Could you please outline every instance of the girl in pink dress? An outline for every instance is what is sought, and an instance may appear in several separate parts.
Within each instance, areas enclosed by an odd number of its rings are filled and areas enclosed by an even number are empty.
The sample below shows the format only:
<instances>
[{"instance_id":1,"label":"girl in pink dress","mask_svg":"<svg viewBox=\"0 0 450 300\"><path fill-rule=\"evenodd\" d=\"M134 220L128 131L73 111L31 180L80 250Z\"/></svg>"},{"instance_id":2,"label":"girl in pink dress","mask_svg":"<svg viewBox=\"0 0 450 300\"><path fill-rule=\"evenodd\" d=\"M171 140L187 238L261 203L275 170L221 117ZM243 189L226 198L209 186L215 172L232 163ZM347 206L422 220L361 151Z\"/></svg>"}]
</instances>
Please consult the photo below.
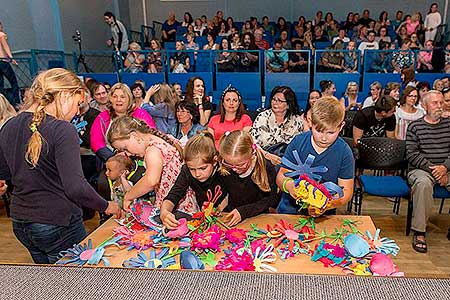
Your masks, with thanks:
<instances>
[{"instance_id":1,"label":"girl in pink dress","mask_svg":"<svg viewBox=\"0 0 450 300\"><path fill-rule=\"evenodd\" d=\"M180 172L183 163L182 154L182 148L177 140L156 130L151 128L141 120L127 116L122 116L113 122L108 133L108 139L111 145L118 151L124 152L128 155L134 155L144 158L146 173L125 195L123 201L123 205L124 209L128 209L131 201L152 191L156 192L156 199L155 206L159 208L174 184ZM199 209L194 196L192 190L188 190L184 199L181 201L178 209L187 213L193 213L198 211Z\"/></svg>"}]
</instances>

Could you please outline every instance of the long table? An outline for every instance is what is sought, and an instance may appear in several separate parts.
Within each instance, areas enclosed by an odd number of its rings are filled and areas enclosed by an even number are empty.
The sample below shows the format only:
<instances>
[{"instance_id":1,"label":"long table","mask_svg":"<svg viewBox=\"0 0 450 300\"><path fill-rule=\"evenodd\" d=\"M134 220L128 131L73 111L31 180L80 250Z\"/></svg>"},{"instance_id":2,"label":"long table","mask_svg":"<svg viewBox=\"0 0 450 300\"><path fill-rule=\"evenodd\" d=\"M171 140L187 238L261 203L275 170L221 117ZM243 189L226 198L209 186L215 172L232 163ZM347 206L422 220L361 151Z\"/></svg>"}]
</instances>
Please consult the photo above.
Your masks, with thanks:
<instances>
[{"instance_id":1,"label":"long table","mask_svg":"<svg viewBox=\"0 0 450 300\"><path fill-rule=\"evenodd\" d=\"M341 268L337 267L325 267L319 262L313 262L310 257L304 254L300 254L282 261L277 253L277 261L272 265L276 268L278 273L326 274L342 274ZM357 224L357 228L362 232L368 230L373 234L376 229L370 217L364 216L334 215L336 216L324 216L315 219L316 231L325 230L328 234L333 232L337 229L343 228L343 221L346 219L351 219ZM260 229L265 229L267 224L273 225L283 219L295 225L300 216L296 215L270 214L264 214L252 218L246 219L236 227L244 229L250 229L252 224L257 225ZM122 267L122 262L127 259L137 256L138 251L134 250L128 251L125 246L120 249L114 246L108 246L105 251L109 255L108 259L112 267ZM112 234L112 229L119 225L115 220L110 219L99 227L86 238L83 242L87 242L91 238L94 248L106 239ZM207 266L207 270L212 268ZM221 255L217 254L218 259ZM315 245L314 241L311 246ZM103 266L102 262L99 266Z\"/></svg>"}]
</instances>

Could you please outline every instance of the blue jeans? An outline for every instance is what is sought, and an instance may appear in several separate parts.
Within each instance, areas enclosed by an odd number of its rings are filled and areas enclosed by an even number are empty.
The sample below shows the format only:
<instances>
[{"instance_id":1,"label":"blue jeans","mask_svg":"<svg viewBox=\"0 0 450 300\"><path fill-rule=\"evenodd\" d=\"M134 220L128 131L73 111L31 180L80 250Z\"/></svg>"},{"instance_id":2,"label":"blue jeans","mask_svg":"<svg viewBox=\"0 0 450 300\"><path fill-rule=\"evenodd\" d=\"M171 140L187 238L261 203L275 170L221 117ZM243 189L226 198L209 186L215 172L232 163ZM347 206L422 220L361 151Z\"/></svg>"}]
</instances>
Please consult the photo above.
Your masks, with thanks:
<instances>
[{"instance_id":1,"label":"blue jeans","mask_svg":"<svg viewBox=\"0 0 450 300\"><path fill-rule=\"evenodd\" d=\"M288 196L283 194L277 208L277 213L284 214L296 214L300 213L298 211L299 208L294 206L290 203Z\"/></svg>"},{"instance_id":2,"label":"blue jeans","mask_svg":"<svg viewBox=\"0 0 450 300\"><path fill-rule=\"evenodd\" d=\"M11 104L14 106L20 103L19 88L17 79L13 69L10 64L9 62L3 61L0 60L0 93L4 94L5 97L7 97ZM11 88L11 96L9 97L6 96L4 90L4 76L9 81Z\"/></svg>"},{"instance_id":3,"label":"blue jeans","mask_svg":"<svg viewBox=\"0 0 450 300\"><path fill-rule=\"evenodd\" d=\"M27 248L36 264L54 264L59 258L60 251L66 250L76 244L83 240L86 235L86 231L82 219L76 216L76 220L72 220L70 226L63 226L30 222L26 221L13 219L13 231L19 241Z\"/></svg>"}]
</instances>

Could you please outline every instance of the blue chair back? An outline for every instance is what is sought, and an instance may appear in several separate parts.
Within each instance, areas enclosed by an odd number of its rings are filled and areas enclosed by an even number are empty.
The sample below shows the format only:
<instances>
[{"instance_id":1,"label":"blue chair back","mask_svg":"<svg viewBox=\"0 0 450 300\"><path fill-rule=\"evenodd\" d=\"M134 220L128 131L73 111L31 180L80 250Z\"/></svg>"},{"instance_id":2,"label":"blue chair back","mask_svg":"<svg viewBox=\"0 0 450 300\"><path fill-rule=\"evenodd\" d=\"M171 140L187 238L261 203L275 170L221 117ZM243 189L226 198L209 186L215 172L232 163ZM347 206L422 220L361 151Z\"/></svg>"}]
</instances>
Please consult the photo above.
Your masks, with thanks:
<instances>
[{"instance_id":1,"label":"blue chair back","mask_svg":"<svg viewBox=\"0 0 450 300\"><path fill-rule=\"evenodd\" d=\"M173 84L174 82L178 82L182 86L184 91L185 91L186 85L188 81L191 77L197 76L202 78L204 82L205 86L205 93L209 95L212 94L213 90L213 73L211 72L193 72L189 73L169 73L168 76L168 82L169 84Z\"/></svg>"},{"instance_id":2,"label":"blue chair back","mask_svg":"<svg viewBox=\"0 0 450 300\"><path fill-rule=\"evenodd\" d=\"M215 95L215 99L218 95L220 97L222 91L230 84L239 90L243 99L244 104L247 105L248 109L255 110L262 107L261 82L260 73L248 72L242 72L226 73L216 72L216 80L217 92Z\"/></svg>"},{"instance_id":3,"label":"blue chair back","mask_svg":"<svg viewBox=\"0 0 450 300\"><path fill-rule=\"evenodd\" d=\"M161 72L162 73L128 73L124 72L120 74L121 83L122 82L129 86L133 85L136 80L143 80L147 89L151 86L158 83L164 83L165 81L165 73Z\"/></svg>"},{"instance_id":4,"label":"blue chair back","mask_svg":"<svg viewBox=\"0 0 450 300\"><path fill-rule=\"evenodd\" d=\"M114 85L115 83L119 82L118 73L78 73L78 76L82 76L83 78L87 77L92 78L99 82L106 82L110 84L110 85Z\"/></svg>"}]
</instances>

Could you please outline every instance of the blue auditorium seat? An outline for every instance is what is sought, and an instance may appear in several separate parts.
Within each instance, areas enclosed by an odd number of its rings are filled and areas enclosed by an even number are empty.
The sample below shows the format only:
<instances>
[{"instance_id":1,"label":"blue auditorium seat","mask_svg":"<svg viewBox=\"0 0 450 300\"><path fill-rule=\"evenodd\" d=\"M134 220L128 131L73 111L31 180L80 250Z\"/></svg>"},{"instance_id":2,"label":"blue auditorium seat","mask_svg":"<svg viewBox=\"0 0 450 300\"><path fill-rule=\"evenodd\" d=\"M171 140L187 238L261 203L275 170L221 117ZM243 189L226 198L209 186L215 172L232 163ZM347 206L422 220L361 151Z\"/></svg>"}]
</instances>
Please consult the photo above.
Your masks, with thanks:
<instances>
[{"instance_id":1,"label":"blue auditorium seat","mask_svg":"<svg viewBox=\"0 0 450 300\"><path fill-rule=\"evenodd\" d=\"M78 75L83 77L84 78L92 78L99 82L106 82L110 84L110 85L114 85L115 83L119 82L118 74L116 73L78 73Z\"/></svg>"},{"instance_id":2,"label":"blue auditorium seat","mask_svg":"<svg viewBox=\"0 0 450 300\"><path fill-rule=\"evenodd\" d=\"M191 77L197 76L202 78L204 80L205 86L205 91L208 95L212 94L213 90L213 73L211 72L192 72L188 73L169 73L168 76L168 82L169 84L173 84L174 82L178 82L183 88L184 91L186 86L186 85L188 81Z\"/></svg>"},{"instance_id":3,"label":"blue auditorium seat","mask_svg":"<svg viewBox=\"0 0 450 300\"><path fill-rule=\"evenodd\" d=\"M164 83L165 81L165 73L161 72L162 73L142 73L144 72L136 73L128 73L124 72L120 74L121 81L129 86L133 85L136 80L143 80L147 89L151 86L157 83Z\"/></svg>"},{"instance_id":4,"label":"blue auditorium seat","mask_svg":"<svg viewBox=\"0 0 450 300\"><path fill-rule=\"evenodd\" d=\"M239 90L243 98L244 104L251 110L255 110L262 107L261 80L261 76L259 72L240 72L228 73L216 72L216 81L217 91L216 96L220 96L221 92L230 84Z\"/></svg>"}]
</instances>

